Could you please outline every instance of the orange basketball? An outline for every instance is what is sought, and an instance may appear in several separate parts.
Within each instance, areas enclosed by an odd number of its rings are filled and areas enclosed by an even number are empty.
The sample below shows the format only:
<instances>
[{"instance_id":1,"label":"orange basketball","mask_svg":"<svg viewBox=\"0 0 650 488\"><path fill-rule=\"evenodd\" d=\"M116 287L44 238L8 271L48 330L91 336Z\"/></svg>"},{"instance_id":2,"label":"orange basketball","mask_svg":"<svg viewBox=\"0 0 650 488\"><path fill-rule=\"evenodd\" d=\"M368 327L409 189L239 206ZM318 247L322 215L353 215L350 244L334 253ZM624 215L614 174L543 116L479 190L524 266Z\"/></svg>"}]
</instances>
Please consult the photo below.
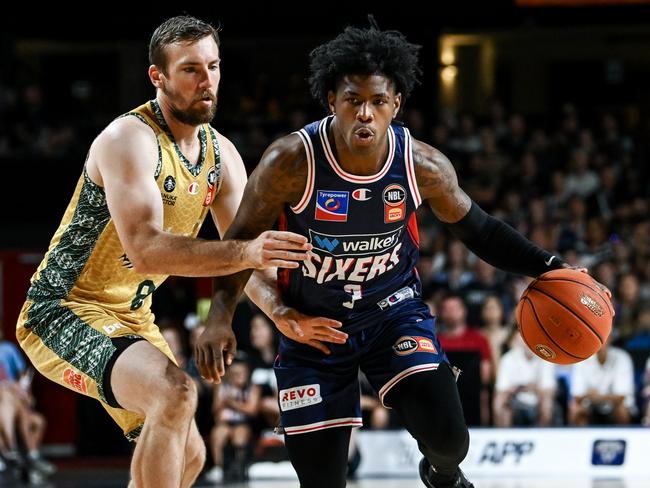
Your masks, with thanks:
<instances>
[{"instance_id":1,"label":"orange basketball","mask_svg":"<svg viewBox=\"0 0 650 488\"><path fill-rule=\"evenodd\" d=\"M547 272L531 282L524 292L517 306L516 317L523 340L536 355L545 360L559 364L570 364L580 362L597 352L606 341L611 331L613 315L613 307L609 298L592 277L587 274L571 269L560 269Z\"/></svg>"}]
</instances>

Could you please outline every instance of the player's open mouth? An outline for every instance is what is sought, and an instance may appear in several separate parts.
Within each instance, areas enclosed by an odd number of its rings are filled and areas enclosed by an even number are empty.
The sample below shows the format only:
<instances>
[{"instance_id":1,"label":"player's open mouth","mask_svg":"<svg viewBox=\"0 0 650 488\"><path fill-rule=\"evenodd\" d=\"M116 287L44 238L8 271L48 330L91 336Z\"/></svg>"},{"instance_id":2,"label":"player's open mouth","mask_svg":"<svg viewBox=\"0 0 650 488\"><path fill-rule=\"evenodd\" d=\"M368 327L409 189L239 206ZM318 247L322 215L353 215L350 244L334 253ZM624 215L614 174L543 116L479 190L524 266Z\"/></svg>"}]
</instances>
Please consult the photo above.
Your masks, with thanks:
<instances>
[{"instance_id":1,"label":"player's open mouth","mask_svg":"<svg viewBox=\"0 0 650 488\"><path fill-rule=\"evenodd\" d=\"M358 128L354 133L355 139L359 142L363 143L367 143L371 142L374 138L374 134L370 129L364 128Z\"/></svg>"}]
</instances>

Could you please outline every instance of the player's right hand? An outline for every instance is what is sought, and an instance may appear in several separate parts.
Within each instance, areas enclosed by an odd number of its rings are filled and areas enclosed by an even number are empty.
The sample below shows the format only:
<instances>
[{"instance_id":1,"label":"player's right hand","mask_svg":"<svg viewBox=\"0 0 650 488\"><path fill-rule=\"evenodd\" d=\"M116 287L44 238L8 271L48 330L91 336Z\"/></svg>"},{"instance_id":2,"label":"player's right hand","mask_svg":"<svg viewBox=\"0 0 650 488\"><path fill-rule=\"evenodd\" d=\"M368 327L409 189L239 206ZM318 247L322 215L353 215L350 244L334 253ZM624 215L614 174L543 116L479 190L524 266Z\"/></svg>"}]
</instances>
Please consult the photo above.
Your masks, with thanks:
<instances>
[{"instance_id":1,"label":"player's right hand","mask_svg":"<svg viewBox=\"0 0 650 488\"><path fill-rule=\"evenodd\" d=\"M306 237L295 233L283 231L265 231L255 239L247 243L244 252L244 262L247 263L249 268L258 269L264 269L273 267L290 268L297 268L301 262L309 258L307 252L311 250L312 246L308 241Z\"/></svg>"},{"instance_id":2,"label":"player's right hand","mask_svg":"<svg viewBox=\"0 0 650 488\"><path fill-rule=\"evenodd\" d=\"M202 378L210 382L217 383L221 383L221 378L225 373L225 366L231 364L236 354L237 343L234 332L230 326L217 326L207 325L202 333L197 340L195 347L195 360L198 371Z\"/></svg>"},{"instance_id":3,"label":"player's right hand","mask_svg":"<svg viewBox=\"0 0 650 488\"><path fill-rule=\"evenodd\" d=\"M287 337L297 342L303 343L315 348L326 354L330 354L330 351L325 342L341 344L347 342L348 335L338 329L342 326L341 322L332 319L321 317L314 317L303 314L292 308L284 306L280 306L274 311L272 319L280 332Z\"/></svg>"}]
</instances>

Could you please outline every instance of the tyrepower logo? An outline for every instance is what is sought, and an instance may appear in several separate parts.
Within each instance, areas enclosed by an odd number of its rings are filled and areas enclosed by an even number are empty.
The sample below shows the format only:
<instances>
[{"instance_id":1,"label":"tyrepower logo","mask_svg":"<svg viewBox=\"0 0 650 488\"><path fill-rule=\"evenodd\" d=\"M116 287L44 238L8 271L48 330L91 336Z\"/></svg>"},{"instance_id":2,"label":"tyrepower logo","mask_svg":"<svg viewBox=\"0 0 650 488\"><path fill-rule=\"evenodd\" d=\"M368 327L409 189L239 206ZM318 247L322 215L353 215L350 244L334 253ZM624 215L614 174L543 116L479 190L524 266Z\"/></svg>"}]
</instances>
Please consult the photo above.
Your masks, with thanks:
<instances>
[{"instance_id":1,"label":"tyrepower logo","mask_svg":"<svg viewBox=\"0 0 650 488\"><path fill-rule=\"evenodd\" d=\"M317 195L315 213L315 219L323 221L336 221L343 222L347 221L348 211L349 195L349 191L332 191L318 190Z\"/></svg>"},{"instance_id":2,"label":"tyrepower logo","mask_svg":"<svg viewBox=\"0 0 650 488\"><path fill-rule=\"evenodd\" d=\"M404 226L399 227L399 228L389 232L378 234L372 234L330 235L309 230L310 241L316 250L319 250L335 256L357 256L379 254L391 249L399 242Z\"/></svg>"},{"instance_id":3,"label":"tyrepower logo","mask_svg":"<svg viewBox=\"0 0 650 488\"><path fill-rule=\"evenodd\" d=\"M279 394L281 411L286 411L305 407L322 402L322 398L320 392L320 384L309 384L311 385L306 385L280 390Z\"/></svg>"},{"instance_id":4,"label":"tyrepower logo","mask_svg":"<svg viewBox=\"0 0 650 488\"><path fill-rule=\"evenodd\" d=\"M87 391L85 381L81 374L77 372L70 368L66 368L63 373L63 381L74 389L81 392L85 394Z\"/></svg>"}]
</instances>

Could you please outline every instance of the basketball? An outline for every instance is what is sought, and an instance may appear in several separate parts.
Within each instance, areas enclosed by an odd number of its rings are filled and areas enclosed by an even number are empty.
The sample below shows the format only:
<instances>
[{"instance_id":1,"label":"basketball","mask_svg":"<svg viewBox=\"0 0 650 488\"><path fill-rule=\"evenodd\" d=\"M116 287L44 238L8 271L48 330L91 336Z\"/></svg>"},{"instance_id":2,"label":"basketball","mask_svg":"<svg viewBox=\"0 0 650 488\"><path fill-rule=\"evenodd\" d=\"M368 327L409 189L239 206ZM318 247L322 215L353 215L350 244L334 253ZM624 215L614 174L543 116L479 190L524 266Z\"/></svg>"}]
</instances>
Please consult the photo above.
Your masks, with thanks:
<instances>
[{"instance_id":1,"label":"basketball","mask_svg":"<svg viewBox=\"0 0 650 488\"><path fill-rule=\"evenodd\" d=\"M522 295L517 306L516 318L520 332L525 343L540 358L558 364L569 364L576 363L588 358L598 351L607 340L611 331L613 315L613 307L609 298L596 281L586 273L571 269L557 269L543 274L530 283Z\"/></svg>"}]
</instances>

